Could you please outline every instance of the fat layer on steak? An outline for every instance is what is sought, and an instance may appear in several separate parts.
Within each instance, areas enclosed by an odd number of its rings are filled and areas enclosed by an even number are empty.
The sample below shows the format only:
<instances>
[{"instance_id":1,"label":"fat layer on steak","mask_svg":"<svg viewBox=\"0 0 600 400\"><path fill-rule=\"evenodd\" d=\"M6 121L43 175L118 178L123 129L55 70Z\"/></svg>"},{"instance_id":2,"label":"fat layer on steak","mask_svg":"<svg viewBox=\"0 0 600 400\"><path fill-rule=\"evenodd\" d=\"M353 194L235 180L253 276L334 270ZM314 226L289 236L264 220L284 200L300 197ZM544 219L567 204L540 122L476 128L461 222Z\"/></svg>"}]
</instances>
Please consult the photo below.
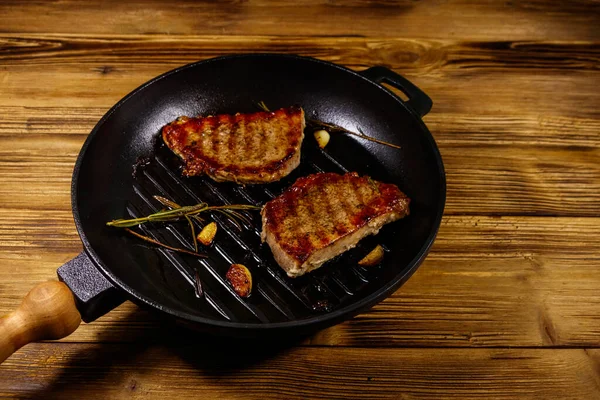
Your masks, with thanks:
<instances>
[{"instance_id":1,"label":"fat layer on steak","mask_svg":"<svg viewBox=\"0 0 600 400\"><path fill-rule=\"evenodd\" d=\"M323 263L353 247L364 237L378 232L383 225L409 215L409 198L394 185L375 181L368 177L361 177L354 172L343 175L332 173L318 173L299 179L281 195L265 204L261 212L263 229L261 236L263 241L269 245L276 261L290 277L297 277L320 267Z\"/></svg>"}]
</instances>

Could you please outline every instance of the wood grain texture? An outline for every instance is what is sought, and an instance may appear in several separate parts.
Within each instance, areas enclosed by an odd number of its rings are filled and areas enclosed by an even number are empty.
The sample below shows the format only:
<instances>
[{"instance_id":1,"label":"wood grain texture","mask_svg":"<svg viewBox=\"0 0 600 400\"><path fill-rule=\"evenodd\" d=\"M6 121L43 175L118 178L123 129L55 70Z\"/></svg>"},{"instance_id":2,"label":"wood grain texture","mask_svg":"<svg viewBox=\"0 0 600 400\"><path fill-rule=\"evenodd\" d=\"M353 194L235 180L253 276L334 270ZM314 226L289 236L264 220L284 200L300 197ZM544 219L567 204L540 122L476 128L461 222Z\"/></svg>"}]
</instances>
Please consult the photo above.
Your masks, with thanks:
<instances>
[{"instance_id":1,"label":"wood grain texture","mask_svg":"<svg viewBox=\"0 0 600 400\"><path fill-rule=\"evenodd\" d=\"M85 2L70 0L30 1L0 1L0 315L13 310L33 285L55 277L55 269L82 251L70 211L70 180L75 159L90 130L112 105L143 82L180 65L221 55L254 52L295 53L334 62L358 70L381 64L405 76L431 96L435 106L424 120L436 139L444 159L448 182L447 212L432 252L414 276L395 294L363 315L292 344L242 344L183 331L128 302L91 324L84 324L66 340L28 345L0 366L0 398L118 399L123 398L239 398L550 399L600 399L600 91L600 11L597 0L559 2L536 0L327 1L290 2L281 0L204 2L152 0Z\"/></svg>"},{"instance_id":2,"label":"wood grain texture","mask_svg":"<svg viewBox=\"0 0 600 400\"><path fill-rule=\"evenodd\" d=\"M96 35L88 33L76 34L0 34L0 43L3 49L0 58L5 65L18 65L28 68L44 65L58 65L66 70L77 69L106 63L108 68L96 68L95 73L108 74L135 69L148 65L165 66L176 66L208 58L230 54L255 52L284 53L295 53L340 63L355 68L365 68L377 64L419 75L446 74L468 69L491 70L509 72L525 68L549 71L578 71L585 70L598 71L599 52L596 41L532 40L497 40L463 41L447 38L442 39L339 36L335 37L328 36L308 37L298 36L286 37L267 35L248 36L230 35Z\"/></svg>"},{"instance_id":3,"label":"wood grain texture","mask_svg":"<svg viewBox=\"0 0 600 400\"><path fill-rule=\"evenodd\" d=\"M275 349L263 346L245 349L238 343L224 347L208 343L179 345L141 342L135 345L81 344L35 344L16 354L0 368L0 396L8 398L82 398L91 399L170 398L175 394L180 398L274 399L426 399L528 399L551 398L600 400L598 368L600 357L599 350L545 350L429 349L293 348Z\"/></svg>"},{"instance_id":4,"label":"wood grain texture","mask_svg":"<svg viewBox=\"0 0 600 400\"><path fill-rule=\"evenodd\" d=\"M473 41L351 37L285 38L274 36L243 37L237 36L202 36L178 37L159 35L143 36L39 35L2 35L0 41L4 50L0 55L3 67L0 71L0 81L6 86L0 98L0 105L45 105L92 106L109 107L131 90L149 79L180 65L216 56L239 53L258 52L296 53L338 63L359 70L375 65L384 65L410 77L434 99L438 111L449 112L466 111L478 114L486 112L523 114L527 110L540 114L559 112L563 115L598 117L597 111L590 101L600 96L589 83L598 77L599 42L589 41L574 42L556 41ZM557 110L557 93L560 97L561 107ZM462 90L455 88L458 79ZM51 98L51 103L42 101Z\"/></svg>"},{"instance_id":5,"label":"wood grain texture","mask_svg":"<svg viewBox=\"0 0 600 400\"><path fill-rule=\"evenodd\" d=\"M73 294L66 284L56 281L48 281L36 285L24 298L22 302L16 310L0 319L0 363L23 346L34 341L62 339L72 333L81 324L81 317L77 309Z\"/></svg>"},{"instance_id":6,"label":"wood grain texture","mask_svg":"<svg viewBox=\"0 0 600 400\"><path fill-rule=\"evenodd\" d=\"M2 2L0 9L0 25L3 32L61 32L78 33L82 32L136 34L226 34L261 35L268 34L284 36L295 35L312 36L337 35L382 35L400 37L449 37L454 36L484 38L549 38L564 40L598 39L600 35L597 29L599 19L595 1L581 0L559 3L536 0L519 0L507 1L487 0L474 3L462 0L414 1L410 0L334 1L314 0L303 2L301 8L297 2L281 1L245 1L231 0L216 2L181 1L176 3L152 0L128 2L112 1L83 3L73 0L23 2L13 0Z\"/></svg>"},{"instance_id":7,"label":"wood grain texture","mask_svg":"<svg viewBox=\"0 0 600 400\"><path fill-rule=\"evenodd\" d=\"M416 273L399 291L369 312L361 315L348 322L320 332L307 340L307 344L331 346L434 347L490 347L573 346L600 347L600 301L598 297L600 257L599 218L499 217L464 216L446 216L431 253ZM14 309L28 290L37 283L54 276L56 268L76 255L82 248L72 223L70 212L65 211L40 214L34 210L0 210L0 221L4 221L0 233L0 265L11 266L0 270L0 314ZM130 304L126 304L91 324L84 325L66 340L78 342L134 342L145 336L160 337L171 328L149 313Z\"/></svg>"},{"instance_id":8,"label":"wood grain texture","mask_svg":"<svg viewBox=\"0 0 600 400\"><path fill-rule=\"evenodd\" d=\"M31 208L68 208L67 173L84 138L107 109L128 92L146 80L179 65L217 55L253 51L291 51L341 63L357 70L374 65L385 65L406 75L424 89L435 101L434 110L425 119L437 140L446 164L449 191L447 209L448 214L481 214L598 215L600 211L600 115L598 109L600 94L590 82L599 80L599 51L595 42L510 41L468 42L449 40L343 37L297 38L222 36L170 36L19 35L3 35L4 51L0 55L4 67L0 72L5 89L0 93L0 130L7 154L6 182L33 180L44 184L39 197L35 185L22 189L32 198ZM46 177L44 167L50 160L40 158L11 162L11 158L37 151L39 135L51 135L58 153L46 153L50 157L65 157L51 165L61 171ZM0 188L0 200L8 207L17 206L19 200ZM20 168L21 162L34 167L34 172ZM454 82L460 82L459 91ZM72 134L83 135L77 139Z\"/></svg>"},{"instance_id":9,"label":"wood grain texture","mask_svg":"<svg viewBox=\"0 0 600 400\"><path fill-rule=\"evenodd\" d=\"M528 214L590 216L600 215L600 136L592 133L596 122L576 119L507 122L508 126L492 117L485 130L481 121L467 128L446 129L448 115L434 113L429 117L433 122L431 129L438 142L445 163L448 184L447 215L468 214L474 215L495 214L524 215ZM78 153L86 137L85 132L92 129L95 122L88 109L83 109L81 120L74 109L33 109L9 107L5 114L0 114L0 182L0 203L4 207L21 207L23 197L28 199L28 208L47 210L70 210L70 183L72 170ZM567 123L580 123L589 127L589 134L583 129L578 133L579 141L564 131ZM548 128L540 136L537 144L527 142L527 132L533 132L546 124ZM512 132L520 130L520 134L513 134L514 141L506 140ZM461 120L473 120L473 116L465 117ZM466 121L463 127L470 126ZM33 112L26 116L28 110Z\"/></svg>"}]
</instances>

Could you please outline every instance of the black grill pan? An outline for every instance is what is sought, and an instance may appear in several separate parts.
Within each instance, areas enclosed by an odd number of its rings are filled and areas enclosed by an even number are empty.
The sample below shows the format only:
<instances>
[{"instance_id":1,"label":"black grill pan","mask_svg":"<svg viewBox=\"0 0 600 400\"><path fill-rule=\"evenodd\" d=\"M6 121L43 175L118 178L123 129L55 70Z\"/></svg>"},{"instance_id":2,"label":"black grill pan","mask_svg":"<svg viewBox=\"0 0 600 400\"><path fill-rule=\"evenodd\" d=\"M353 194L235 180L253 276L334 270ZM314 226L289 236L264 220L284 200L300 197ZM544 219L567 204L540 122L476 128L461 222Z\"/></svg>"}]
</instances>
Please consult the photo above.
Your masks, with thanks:
<instances>
[{"instance_id":1,"label":"black grill pan","mask_svg":"<svg viewBox=\"0 0 600 400\"><path fill-rule=\"evenodd\" d=\"M394 292L419 266L432 244L441 220L445 199L445 179L442 161L435 142L420 118L431 109L431 100L410 82L384 67L375 67L359 72L307 57L257 54L222 57L191 64L166 73L141 86L115 105L98 123L83 146L75 167L72 185L72 204L75 223L84 245L84 253L58 270L58 276L74 292L83 320L90 322L127 298L173 318L193 328L209 332L245 336L263 334L306 334L345 320L370 307ZM213 205L240 203L261 205L279 194L299 177L321 171L338 172L355 171L378 180L397 184L411 199L411 216L384 227L378 235L363 240L356 248L340 256L317 271L295 279L288 278L274 260L267 245L260 244L261 223L258 212L249 212L253 223L240 230L220 215L209 216L220 225L214 245L206 250L210 258L200 259L158 248L104 224L112 219L145 215L161 208L152 195L161 195L185 206L203 201ZM308 116L401 145L399 150L342 134L334 134L325 151L318 148L309 131L303 144L301 166L280 182L264 185L242 185L215 182L205 177L183 177L180 162L159 139L160 128L179 116L257 111L258 101L264 101L271 109L300 104ZM193 247L187 223L163 225L144 225L140 229L147 235L178 247ZM252 296L242 300L228 285L224 276L231 263L244 263L253 274L254 286ZM383 265L372 268L360 268L356 262L379 242L387 250ZM410 98L406 103L380 84L385 82L401 90ZM197 298L193 283L196 272L202 281L204 296Z\"/></svg>"}]
</instances>

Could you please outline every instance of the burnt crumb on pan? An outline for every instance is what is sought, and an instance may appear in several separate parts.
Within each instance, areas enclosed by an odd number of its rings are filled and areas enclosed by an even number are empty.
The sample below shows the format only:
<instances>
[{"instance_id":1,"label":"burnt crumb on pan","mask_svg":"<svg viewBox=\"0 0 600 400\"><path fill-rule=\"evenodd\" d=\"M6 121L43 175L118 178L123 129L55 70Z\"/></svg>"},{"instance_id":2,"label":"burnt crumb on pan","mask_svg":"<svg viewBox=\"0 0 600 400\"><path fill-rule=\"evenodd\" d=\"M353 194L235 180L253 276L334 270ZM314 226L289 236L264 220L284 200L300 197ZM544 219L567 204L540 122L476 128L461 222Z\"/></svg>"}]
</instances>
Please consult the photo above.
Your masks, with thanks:
<instances>
[{"instance_id":1,"label":"burnt crumb on pan","mask_svg":"<svg viewBox=\"0 0 600 400\"><path fill-rule=\"evenodd\" d=\"M325 299L321 299L323 300L319 300L312 304L312 310L316 312L327 312L331 310L331 305L329 301Z\"/></svg>"},{"instance_id":2,"label":"burnt crumb on pan","mask_svg":"<svg viewBox=\"0 0 600 400\"><path fill-rule=\"evenodd\" d=\"M140 156L136 161L133 166L132 171L132 177L135 178L137 177L139 172L141 172L147 167L151 164L151 158L146 156Z\"/></svg>"},{"instance_id":3,"label":"burnt crumb on pan","mask_svg":"<svg viewBox=\"0 0 600 400\"><path fill-rule=\"evenodd\" d=\"M319 282L303 287L301 291L307 299L308 298L311 303L311 307L312 311L318 313L327 312L331 311L333 307L331 301L327 298L328 294L327 290L323 287L322 283Z\"/></svg>"}]
</instances>

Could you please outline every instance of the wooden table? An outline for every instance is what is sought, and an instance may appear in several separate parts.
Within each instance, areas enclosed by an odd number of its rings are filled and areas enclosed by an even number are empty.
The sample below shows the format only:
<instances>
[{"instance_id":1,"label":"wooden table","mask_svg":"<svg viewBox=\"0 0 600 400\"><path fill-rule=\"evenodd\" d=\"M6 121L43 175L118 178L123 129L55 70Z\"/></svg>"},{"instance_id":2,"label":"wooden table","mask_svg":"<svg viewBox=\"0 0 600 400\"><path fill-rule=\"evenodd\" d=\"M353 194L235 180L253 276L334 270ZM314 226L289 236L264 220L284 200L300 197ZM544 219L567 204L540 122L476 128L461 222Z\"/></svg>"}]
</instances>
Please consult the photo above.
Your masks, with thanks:
<instances>
[{"instance_id":1,"label":"wooden table","mask_svg":"<svg viewBox=\"0 0 600 400\"><path fill-rule=\"evenodd\" d=\"M424 118L440 148L447 171L449 201L434 249L416 274L398 292L365 314L326 330L293 347L252 349L242 356L212 345L211 338L182 332L157 320L156 316L127 303L61 341L36 343L26 346L0 366L0 396L4 398L118 399L249 398L265 399L348 398L366 399L471 398L600 399L600 6L594 1L485 0L471 6L462 1L286 1L164 2L150 0L97 2L14 0L0 3L0 315L15 309L32 285L55 277L55 269L82 251L70 208L70 182L73 165L84 139L98 120L120 98L148 79L182 64L219 55L244 52L287 52L317 57L359 70L383 64L412 80L434 99L434 109Z\"/></svg>"}]
</instances>

